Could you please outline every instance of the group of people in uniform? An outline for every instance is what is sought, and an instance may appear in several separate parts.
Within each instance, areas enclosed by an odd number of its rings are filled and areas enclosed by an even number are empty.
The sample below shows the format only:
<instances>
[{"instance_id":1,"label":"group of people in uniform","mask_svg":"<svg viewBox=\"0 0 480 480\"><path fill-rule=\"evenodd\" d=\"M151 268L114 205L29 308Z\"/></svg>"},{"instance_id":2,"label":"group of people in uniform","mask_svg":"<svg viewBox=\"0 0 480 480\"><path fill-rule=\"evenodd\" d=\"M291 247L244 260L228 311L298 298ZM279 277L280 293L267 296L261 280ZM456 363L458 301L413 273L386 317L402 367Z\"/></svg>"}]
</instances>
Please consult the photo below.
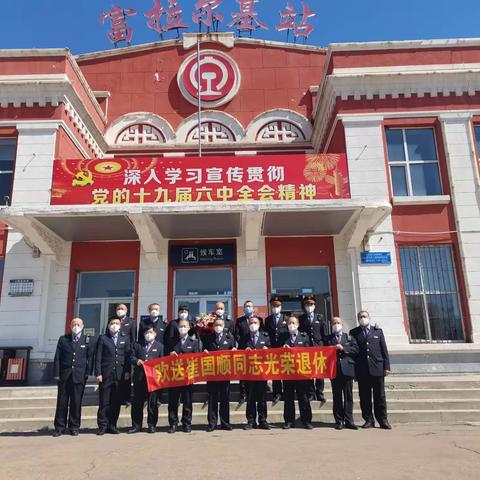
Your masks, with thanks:
<instances>
[{"instance_id":1,"label":"group of people in uniform","mask_svg":"<svg viewBox=\"0 0 480 480\"><path fill-rule=\"evenodd\" d=\"M54 362L54 379L59 383L53 436L57 437L68 432L74 436L79 434L83 396L88 376L93 372L99 386L98 425L97 435L118 434L117 422L122 404L131 404L132 426L127 433L133 434L142 431L145 404L147 409L147 431L154 434L157 430L160 391L148 392L143 363L167 355L177 355L224 350L334 346L337 352L336 378L331 379L333 398L333 413L336 429L358 429L353 417L353 380L357 379L362 416L365 423L360 428L374 428L376 420L382 429L391 429L387 416L384 379L390 370L389 356L382 329L370 320L368 312L363 310L358 313L358 326L346 333L341 317L335 317L329 322L319 313L315 313L316 301L315 296L306 296L303 300L304 313L298 317L282 312L282 298L274 297L270 300L271 313L265 320L256 315L253 301L246 301L243 306L244 314L234 322L227 316L224 303L218 302L214 314L213 331L201 332L196 328L199 317L191 319L187 305L180 305L176 319L165 321L160 315L160 306L156 302L148 306L149 316L138 323L128 315L128 310L125 304L117 305L115 317L110 319L106 331L96 341L83 333L83 320L76 318L71 321L71 333L61 336L58 342ZM311 402L317 400L321 407L326 403L323 379L272 381L272 405L284 401L284 429L294 428L296 420L295 401L297 397L301 424L306 429L313 429ZM246 403L246 417L245 430L256 428L269 430L267 402L268 381L240 381L240 404ZM212 381L207 383L208 404L207 431L211 432L218 428L232 430L230 419L230 381ZM185 433L191 432L194 385L168 388L168 433L174 433L181 427ZM178 414L180 402L182 406L180 421Z\"/></svg>"}]
</instances>

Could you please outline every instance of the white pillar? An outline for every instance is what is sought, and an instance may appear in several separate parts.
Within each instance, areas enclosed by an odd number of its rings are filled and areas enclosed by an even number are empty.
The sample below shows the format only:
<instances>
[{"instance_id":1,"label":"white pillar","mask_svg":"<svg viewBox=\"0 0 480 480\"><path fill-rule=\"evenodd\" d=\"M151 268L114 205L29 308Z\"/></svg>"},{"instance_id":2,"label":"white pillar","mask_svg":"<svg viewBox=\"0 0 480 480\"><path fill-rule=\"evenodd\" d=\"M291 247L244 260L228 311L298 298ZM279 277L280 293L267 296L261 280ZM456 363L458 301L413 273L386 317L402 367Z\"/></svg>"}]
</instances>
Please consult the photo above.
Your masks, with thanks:
<instances>
[{"instance_id":1,"label":"white pillar","mask_svg":"<svg viewBox=\"0 0 480 480\"><path fill-rule=\"evenodd\" d=\"M442 126L453 205L456 221L456 226L461 256L466 292L472 325L472 335L474 343L480 343L480 185L478 169L478 162L475 152L471 127L471 115L467 113L457 113L451 112L440 115Z\"/></svg>"}]
</instances>

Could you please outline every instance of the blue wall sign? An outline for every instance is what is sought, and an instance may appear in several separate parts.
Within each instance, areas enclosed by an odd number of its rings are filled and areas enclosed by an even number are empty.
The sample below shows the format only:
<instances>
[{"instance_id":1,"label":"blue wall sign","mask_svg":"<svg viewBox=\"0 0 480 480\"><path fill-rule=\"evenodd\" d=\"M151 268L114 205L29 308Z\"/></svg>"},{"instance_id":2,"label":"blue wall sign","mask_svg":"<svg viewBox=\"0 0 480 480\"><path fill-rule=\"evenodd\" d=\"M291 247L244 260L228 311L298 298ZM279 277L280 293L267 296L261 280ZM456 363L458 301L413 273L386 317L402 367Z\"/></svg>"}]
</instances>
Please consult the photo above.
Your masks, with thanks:
<instances>
[{"instance_id":1,"label":"blue wall sign","mask_svg":"<svg viewBox=\"0 0 480 480\"><path fill-rule=\"evenodd\" d=\"M391 258L391 252L361 252L360 257L361 255L361 264L366 265L389 265L392 263Z\"/></svg>"}]
</instances>

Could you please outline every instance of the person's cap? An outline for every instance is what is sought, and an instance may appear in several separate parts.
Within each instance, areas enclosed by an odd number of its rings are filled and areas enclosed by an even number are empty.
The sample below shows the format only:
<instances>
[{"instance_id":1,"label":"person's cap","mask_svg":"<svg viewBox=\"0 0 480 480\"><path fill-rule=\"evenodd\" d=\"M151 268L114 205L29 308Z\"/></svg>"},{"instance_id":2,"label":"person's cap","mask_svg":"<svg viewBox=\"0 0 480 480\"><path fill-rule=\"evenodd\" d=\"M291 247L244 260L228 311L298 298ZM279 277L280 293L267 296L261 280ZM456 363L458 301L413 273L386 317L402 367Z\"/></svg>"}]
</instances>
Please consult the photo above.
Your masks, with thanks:
<instances>
[{"instance_id":1,"label":"person's cap","mask_svg":"<svg viewBox=\"0 0 480 480\"><path fill-rule=\"evenodd\" d=\"M275 306L279 306L283 303L280 297L276 296L275 296L271 298L270 303L271 305Z\"/></svg>"},{"instance_id":2,"label":"person's cap","mask_svg":"<svg viewBox=\"0 0 480 480\"><path fill-rule=\"evenodd\" d=\"M316 303L316 300L314 296L312 295L306 295L303 300L303 304L310 303Z\"/></svg>"}]
</instances>

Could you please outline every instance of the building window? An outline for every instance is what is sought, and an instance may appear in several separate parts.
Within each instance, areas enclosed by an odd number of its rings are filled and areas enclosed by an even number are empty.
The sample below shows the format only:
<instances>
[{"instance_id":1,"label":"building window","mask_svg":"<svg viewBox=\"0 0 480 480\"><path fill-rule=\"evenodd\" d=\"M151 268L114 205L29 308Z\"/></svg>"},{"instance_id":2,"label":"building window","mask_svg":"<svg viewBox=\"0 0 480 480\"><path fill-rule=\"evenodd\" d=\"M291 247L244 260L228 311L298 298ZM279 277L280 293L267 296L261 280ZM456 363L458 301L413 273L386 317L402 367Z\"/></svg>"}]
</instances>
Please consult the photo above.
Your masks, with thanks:
<instances>
[{"instance_id":1,"label":"building window","mask_svg":"<svg viewBox=\"0 0 480 480\"><path fill-rule=\"evenodd\" d=\"M300 128L290 122L280 120L269 123L263 126L258 132L256 140L259 141L281 143L289 143L301 141L305 141L305 137Z\"/></svg>"},{"instance_id":2,"label":"building window","mask_svg":"<svg viewBox=\"0 0 480 480\"><path fill-rule=\"evenodd\" d=\"M0 138L0 205L9 205L11 202L11 198L13 182L14 165L16 150L16 138Z\"/></svg>"},{"instance_id":3,"label":"building window","mask_svg":"<svg viewBox=\"0 0 480 480\"><path fill-rule=\"evenodd\" d=\"M418 196L441 195L442 191L437 153L436 149L435 136L433 128L414 128L410 129L386 129L386 136L392 186L394 196Z\"/></svg>"},{"instance_id":4,"label":"building window","mask_svg":"<svg viewBox=\"0 0 480 480\"><path fill-rule=\"evenodd\" d=\"M475 137L477 150L477 155L480 156L480 125L475 125L474 128Z\"/></svg>"},{"instance_id":5,"label":"building window","mask_svg":"<svg viewBox=\"0 0 480 480\"><path fill-rule=\"evenodd\" d=\"M403 247L399 248L404 292L407 308L410 333L410 337L413 342L429 342L464 341L464 337L458 291L452 251L451 246L427 246L423 247Z\"/></svg>"},{"instance_id":6,"label":"building window","mask_svg":"<svg viewBox=\"0 0 480 480\"><path fill-rule=\"evenodd\" d=\"M161 143L165 143L165 138L160 130L150 125L144 124L135 124L137 125L132 125L123 130L118 136L116 142L118 144L122 144L129 145L133 144L154 145Z\"/></svg>"},{"instance_id":7,"label":"building window","mask_svg":"<svg viewBox=\"0 0 480 480\"><path fill-rule=\"evenodd\" d=\"M232 131L226 126L220 123L208 121L209 122L201 122L200 135L201 141L206 143L227 142L235 142L236 140ZM199 139L199 134L198 123L188 134L186 140L187 143L197 142Z\"/></svg>"}]
</instances>

